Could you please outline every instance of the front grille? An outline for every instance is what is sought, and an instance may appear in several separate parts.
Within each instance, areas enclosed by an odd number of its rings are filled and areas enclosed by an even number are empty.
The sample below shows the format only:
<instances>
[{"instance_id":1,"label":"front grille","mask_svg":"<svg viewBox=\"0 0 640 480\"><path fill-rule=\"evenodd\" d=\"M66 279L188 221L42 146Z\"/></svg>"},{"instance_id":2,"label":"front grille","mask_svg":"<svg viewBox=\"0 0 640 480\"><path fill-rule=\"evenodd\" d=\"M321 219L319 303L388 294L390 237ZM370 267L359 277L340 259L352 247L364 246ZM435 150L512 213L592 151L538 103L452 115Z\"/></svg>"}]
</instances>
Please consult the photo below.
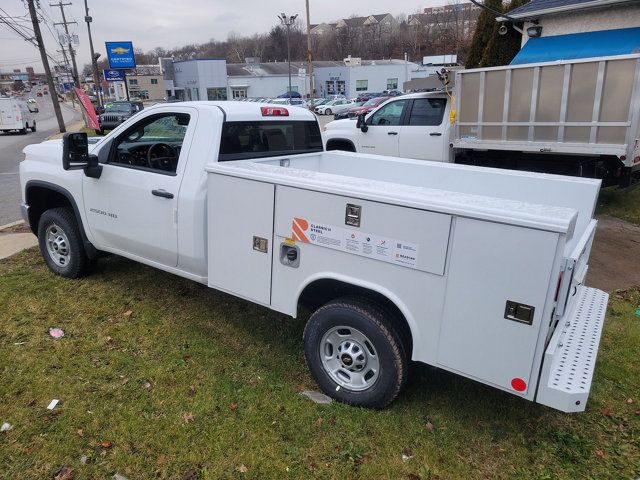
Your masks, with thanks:
<instances>
[{"instance_id":1,"label":"front grille","mask_svg":"<svg viewBox=\"0 0 640 480\"><path fill-rule=\"evenodd\" d=\"M104 115L101 117L101 121L104 122L118 122L119 120L118 116L116 115Z\"/></svg>"}]
</instances>

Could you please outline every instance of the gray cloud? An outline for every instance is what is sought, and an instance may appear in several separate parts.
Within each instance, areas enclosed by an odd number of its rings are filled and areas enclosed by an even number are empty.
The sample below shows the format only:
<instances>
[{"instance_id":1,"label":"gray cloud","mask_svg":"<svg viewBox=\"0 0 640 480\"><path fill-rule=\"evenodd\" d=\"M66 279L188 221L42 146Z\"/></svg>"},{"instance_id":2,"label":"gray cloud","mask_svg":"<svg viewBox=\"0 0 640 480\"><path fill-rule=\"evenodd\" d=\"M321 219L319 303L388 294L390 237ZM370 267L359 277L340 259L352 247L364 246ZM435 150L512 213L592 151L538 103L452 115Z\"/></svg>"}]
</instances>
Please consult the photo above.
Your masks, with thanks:
<instances>
[{"instance_id":1,"label":"gray cloud","mask_svg":"<svg viewBox=\"0 0 640 480\"><path fill-rule=\"evenodd\" d=\"M211 39L225 40L231 31L243 35L266 32L278 22L276 15L281 12L289 14L298 13L303 20L305 16L305 0L88 0L91 14L93 18L92 29L95 49L105 55L104 42L110 40L132 40L135 47L147 50L157 47L172 48L188 44L205 42ZM337 0L311 0L311 23L336 20L353 14L362 15L390 12L395 15L415 13L425 7L453 3L449 0L352 0L348 2ZM38 57L38 51L5 27L0 24L0 70L26 67L26 63L32 64L37 71L43 71L40 61L30 61ZM69 28L80 36L80 45L78 49L78 68L90 61L86 25L84 21L84 8L82 0L71 0L74 4L67 8L68 19L78 20L78 25ZM21 0L2 0L2 8L12 15L22 16L27 13ZM54 50L59 49L46 26L42 25L45 44L50 52L61 58ZM46 13L56 21L60 21L59 9L47 6L50 2L42 0L41 3Z\"/></svg>"}]
</instances>

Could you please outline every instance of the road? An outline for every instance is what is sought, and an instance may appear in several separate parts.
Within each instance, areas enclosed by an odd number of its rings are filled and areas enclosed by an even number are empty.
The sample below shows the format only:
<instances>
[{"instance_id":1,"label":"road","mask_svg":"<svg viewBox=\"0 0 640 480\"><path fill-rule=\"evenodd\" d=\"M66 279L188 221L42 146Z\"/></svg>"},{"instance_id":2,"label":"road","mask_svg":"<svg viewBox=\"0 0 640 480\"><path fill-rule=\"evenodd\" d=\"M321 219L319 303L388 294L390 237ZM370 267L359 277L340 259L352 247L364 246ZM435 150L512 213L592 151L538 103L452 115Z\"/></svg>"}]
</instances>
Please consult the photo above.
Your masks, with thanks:
<instances>
[{"instance_id":1,"label":"road","mask_svg":"<svg viewBox=\"0 0 640 480\"><path fill-rule=\"evenodd\" d=\"M36 114L37 132L34 133L30 131L24 136L17 133L0 133L0 225L2 225L21 219L19 204L21 200L18 171L19 162L23 159L22 149L29 144L43 142L49 135L59 132L50 95L42 97L37 97L40 112ZM62 105L63 118L67 124L81 119L80 113L73 110L69 107ZM35 88L33 92L35 98Z\"/></svg>"}]
</instances>

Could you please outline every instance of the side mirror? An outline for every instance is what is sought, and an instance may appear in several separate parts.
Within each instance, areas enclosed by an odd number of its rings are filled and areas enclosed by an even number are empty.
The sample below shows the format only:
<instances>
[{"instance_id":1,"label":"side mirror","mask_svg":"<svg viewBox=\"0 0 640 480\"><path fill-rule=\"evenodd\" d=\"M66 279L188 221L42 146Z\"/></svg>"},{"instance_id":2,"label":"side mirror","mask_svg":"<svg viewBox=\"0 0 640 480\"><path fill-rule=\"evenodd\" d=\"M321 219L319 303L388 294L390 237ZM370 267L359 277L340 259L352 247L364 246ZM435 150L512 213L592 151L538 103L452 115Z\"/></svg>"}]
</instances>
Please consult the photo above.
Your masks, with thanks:
<instances>
[{"instance_id":1,"label":"side mirror","mask_svg":"<svg viewBox=\"0 0 640 480\"><path fill-rule=\"evenodd\" d=\"M99 178L103 167L99 165L98 158L94 155L89 155L88 146L87 134L82 132L77 133L65 133L63 137L63 156L62 161L64 170L84 170L86 176L95 178Z\"/></svg>"},{"instance_id":2,"label":"side mirror","mask_svg":"<svg viewBox=\"0 0 640 480\"><path fill-rule=\"evenodd\" d=\"M358 116L356 126L356 128L359 128L365 134L368 130L368 126L366 123L365 114L363 113L359 115Z\"/></svg>"}]
</instances>

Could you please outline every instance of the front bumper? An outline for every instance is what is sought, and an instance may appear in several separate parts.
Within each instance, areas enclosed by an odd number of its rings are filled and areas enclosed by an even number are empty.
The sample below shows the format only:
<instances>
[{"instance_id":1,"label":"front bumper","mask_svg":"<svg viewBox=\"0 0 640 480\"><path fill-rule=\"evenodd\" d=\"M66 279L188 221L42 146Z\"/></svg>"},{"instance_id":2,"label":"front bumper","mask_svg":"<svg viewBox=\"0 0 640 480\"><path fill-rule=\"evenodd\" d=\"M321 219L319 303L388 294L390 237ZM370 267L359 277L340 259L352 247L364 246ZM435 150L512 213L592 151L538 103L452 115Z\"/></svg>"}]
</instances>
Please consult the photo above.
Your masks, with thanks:
<instances>
[{"instance_id":1,"label":"front bumper","mask_svg":"<svg viewBox=\"0 0 640 480\"><path fill-rule=\"evenodd\" d=\"M124 122L99 122L100 129L103 130L112 130L116 128Z\"/></svg>"},{"instance_id":2,"label":"front bumper","mask_svg":"<svg viewBox=\"0 0 640 480\"><path fill-rule=\"evenodd\" d=\"M30 228L29 211L29 205L25 202L21 202L20 207L21 211L21 215L27 226Z\"/></svg>"}]
</instances>

